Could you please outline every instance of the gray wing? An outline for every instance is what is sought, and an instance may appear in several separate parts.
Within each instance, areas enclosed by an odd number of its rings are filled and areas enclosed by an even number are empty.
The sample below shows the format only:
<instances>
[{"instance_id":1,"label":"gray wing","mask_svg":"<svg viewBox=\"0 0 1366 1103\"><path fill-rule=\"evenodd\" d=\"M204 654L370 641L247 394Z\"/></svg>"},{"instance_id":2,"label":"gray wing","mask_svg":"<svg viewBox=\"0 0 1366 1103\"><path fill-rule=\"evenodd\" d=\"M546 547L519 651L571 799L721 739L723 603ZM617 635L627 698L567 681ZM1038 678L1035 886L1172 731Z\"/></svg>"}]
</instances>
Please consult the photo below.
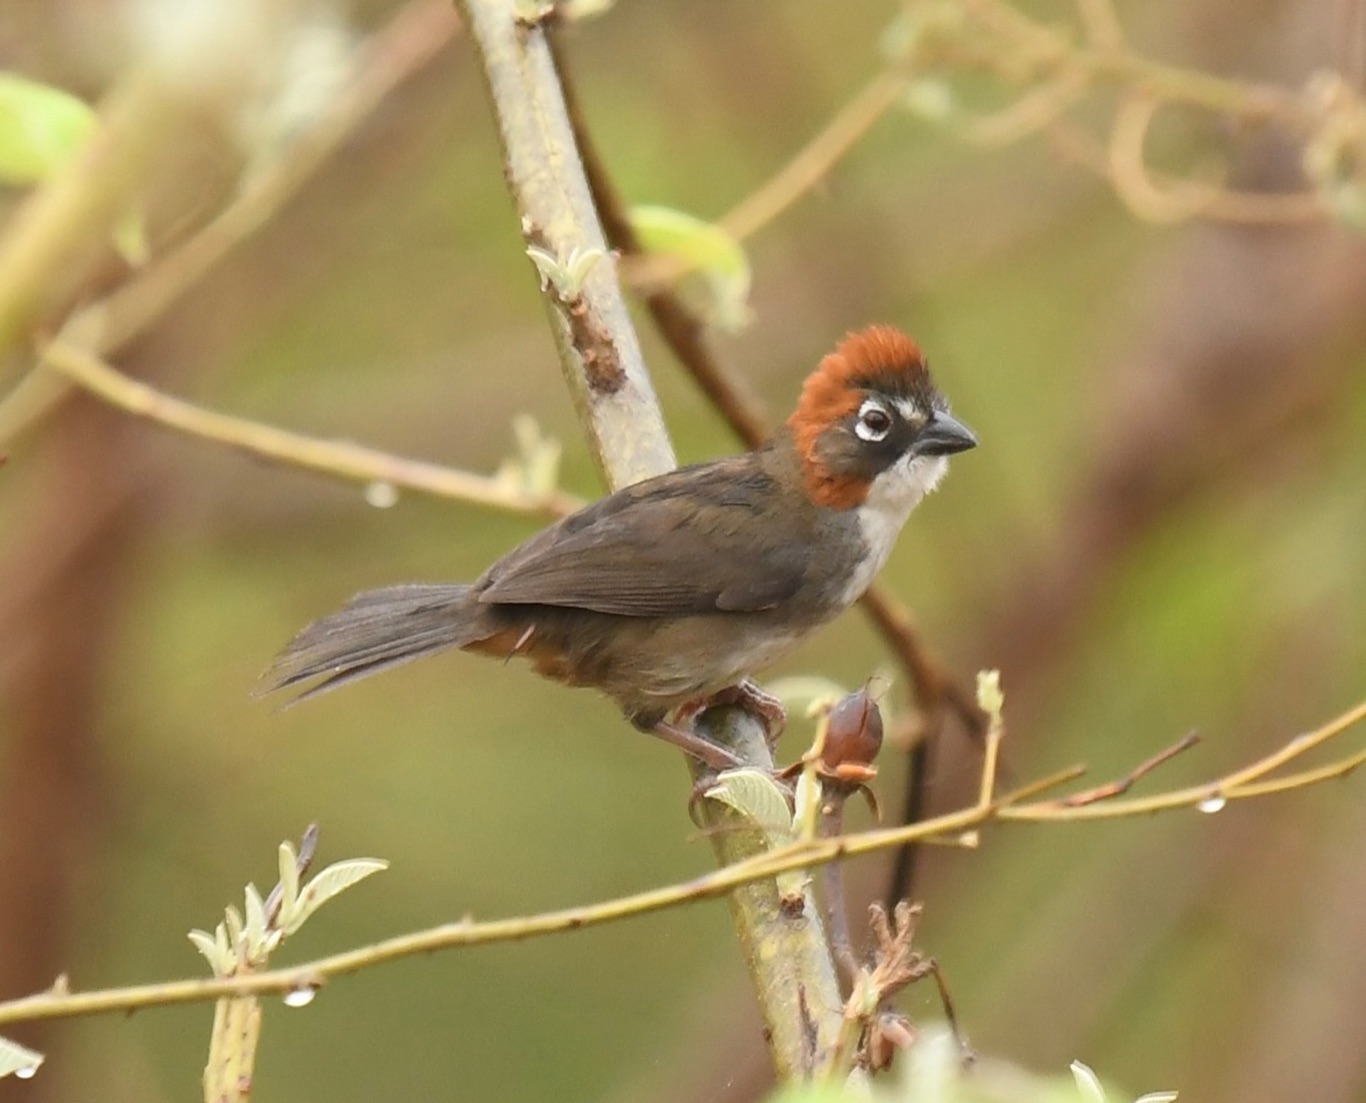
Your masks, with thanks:
<instances>
[{"instance_id":1,"label":"gray wing","mask_svg":"<svg viewBox=\"0 0 1366 1103\"><path fill-rule=\"evenodd\" d=\"M795 539L775 547L763 519L777 488L752 454L680 470L625 488L537 535L496 563L476 586L479 602L563 606L627 616L662 616L723 611L758 611L773 607L799 590L810 560L810 539Z\"/></svg>"}]
</instances>

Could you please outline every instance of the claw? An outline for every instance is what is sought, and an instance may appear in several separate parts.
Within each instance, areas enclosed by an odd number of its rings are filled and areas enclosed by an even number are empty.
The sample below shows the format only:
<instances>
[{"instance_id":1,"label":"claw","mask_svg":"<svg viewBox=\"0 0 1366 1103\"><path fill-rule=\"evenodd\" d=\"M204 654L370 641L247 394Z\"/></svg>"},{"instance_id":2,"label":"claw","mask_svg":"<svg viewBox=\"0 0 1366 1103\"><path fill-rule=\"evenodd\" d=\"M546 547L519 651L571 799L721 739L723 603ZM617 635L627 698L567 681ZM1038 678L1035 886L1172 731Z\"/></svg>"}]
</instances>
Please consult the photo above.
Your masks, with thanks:
<instances>
[{"instance_id":1,"label":"claw","mask_svg":"<svg viewBox=\"0 0 1366 1103\"><path fill-rule=\"evenodd\" d=\"M722 689L705 702L701 707L724 706L739 707L760 719L764 724L767 742L771 749L786 728L786 712L780 700L762 689L758 684L748 678L735 685Z\"/></svg>"}]
</instances>

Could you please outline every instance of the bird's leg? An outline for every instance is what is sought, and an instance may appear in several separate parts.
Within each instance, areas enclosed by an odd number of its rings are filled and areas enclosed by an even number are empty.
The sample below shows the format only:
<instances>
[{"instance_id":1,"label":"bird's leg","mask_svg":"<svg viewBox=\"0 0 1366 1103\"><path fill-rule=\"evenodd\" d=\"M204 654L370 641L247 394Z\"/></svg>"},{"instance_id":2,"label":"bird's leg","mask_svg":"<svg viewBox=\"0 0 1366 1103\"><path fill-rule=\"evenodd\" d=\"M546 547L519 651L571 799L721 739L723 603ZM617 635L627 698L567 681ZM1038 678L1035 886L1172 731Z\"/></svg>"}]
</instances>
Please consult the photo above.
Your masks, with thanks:
<instances>
[{"instance_id":1,"label":"bird's leg","mask_svg":"<svg viewBox=\"0 0 1366 1103\"><path fill-rule=\"evenodd\" d=\"M710 698L703 707L722 705L738 707L758 717L764 724L768 745L772 748L785 729L786 713L780 700L762 689L758 684L748 678L734 685L724 688Z\"/></svg>"},{"instance_id":2,"label":"bird's leg","mask_svg":"<svg viewBox=\"0 0 1366 1103\"><path fill-rule=\"evenodd\" d=\"M638 728L679 748L696 759L718 771L740 767L744 763L731 749L701 734L690 727L663 719L659 719L651 723L641 723L633 720Z\"/></svg>"}]
</instances>

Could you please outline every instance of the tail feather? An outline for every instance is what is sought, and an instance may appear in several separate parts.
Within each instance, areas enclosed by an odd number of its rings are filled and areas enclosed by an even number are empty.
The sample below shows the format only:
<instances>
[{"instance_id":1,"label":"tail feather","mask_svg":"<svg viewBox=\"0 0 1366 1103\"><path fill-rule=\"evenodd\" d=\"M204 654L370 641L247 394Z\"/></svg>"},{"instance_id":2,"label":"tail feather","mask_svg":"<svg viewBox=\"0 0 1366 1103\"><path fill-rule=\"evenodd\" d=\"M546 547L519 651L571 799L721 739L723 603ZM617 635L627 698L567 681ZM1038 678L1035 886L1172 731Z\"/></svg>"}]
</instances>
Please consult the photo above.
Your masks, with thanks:
<instances>
[{"instance_id":1,"label":"tail feather","mask_svg":"<svg viewBox=\"0 0 1366 1103\"><path fill-rule=\"evenodd\" d=\"M471 586L460 584L406 584L360 593L341 609L310 624L298 634L265 672L266 693L287 688L317 678L322 678L290 703L300 701L360 678L425 655L475 642L488 632L483 623L485 608L469 599Z\"/></svg>"}]
</instances>

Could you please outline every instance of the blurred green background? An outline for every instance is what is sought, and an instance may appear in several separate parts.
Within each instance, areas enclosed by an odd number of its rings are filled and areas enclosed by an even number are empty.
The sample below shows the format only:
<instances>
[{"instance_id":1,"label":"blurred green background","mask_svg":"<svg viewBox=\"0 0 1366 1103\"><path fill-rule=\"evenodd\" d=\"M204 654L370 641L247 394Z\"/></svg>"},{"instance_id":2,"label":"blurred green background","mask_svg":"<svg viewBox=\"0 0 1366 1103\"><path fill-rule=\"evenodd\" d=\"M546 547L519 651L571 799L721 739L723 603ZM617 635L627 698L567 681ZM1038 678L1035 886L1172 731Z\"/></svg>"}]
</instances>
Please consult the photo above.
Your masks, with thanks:
<instances>
[{"instance_id":1,"label":"blurred green background","mask_svg":"<svg viewBox=\"0 0 1366 1103\"><path fill-rule=\"evenodd\" d=\"M815 191L752 241L754 324L716 346L783 415L814 362L846 329L888 320L918 337L955 409L983 440L907 528L885 577L956 672L1002 668L1012 782L1083 761L1100 781L1198 728L1205 741L1146 784L1172 787L1233 769L1357 702L1366 682L1366 249L1335 227L1146 226L1041 139L985 154L895 111ZM79 989L196 974L203 967L183 932L213 923L247 880L270 886L276 843L320 821L323 859L379 855L393 867L332 905L276 958L283 964L466 915L494 918L620 895L711 868L684 812L689 782L676 756L628 729L607 702L471 656L431 659L283 713L250 696L260 670L297 628L358 590L401 580L471 578L537 522L404 494L391 510L367 506L361 488L243 458L77 399L8 450L0 500L0 999L39 989L64 972ZM1190 1099L1366 1101L1366 790L1358 778L1205 815L987 831L981 851L936 851L925 859L923 948L942 962L968 1033L983 1052L1059 1073L1074 1056L1135 1089L1174 1088ZM468 42L460 38L395 93L288 207L117 361L124 370L217 409L485 472L512 451L511 418L525 411L565 444L564 485L587 496L600 490L575 423L507 196L485 95ZM255 1088L259 1099L734 1100L753 1098L767 1076L756 1016L725 906L714 902L563 937L404 961L334 983L305 1011L268 1004ZM567 31L565 48L604 155L628 199L717 217L777 168L878 70L878 39L896 5L639 0ZM8 1030L49 1055L34 1081L0 1083L0 1099L150 1101L197 1098L212 1010L206 1005ZM1163 0L1120 6L1139 48L1172 61L1298 86L1311 70L1351 59L1349 6L1302 0ZM59 0L6 14L4 64L93 97L111 80L101 44L121 10L87 0ZM733 451L733 440L641 319L642 338L681 459ZM889 659L860 615L852 612L772 673L814 672L857 684ZM975 748L953 737L938 749L929 799L941 811L973 793ZM1237 134L1243 187L1282 183L1295 151ZM865 861L850 876L865 898L880 892L886 863ZM391 9L375 1L351 12L358 30L381 24ZM882 790L894 808L904 765L889 755ZM938 1015L929 991L904 999L912 1017ZM1192 154L1177 133L1157 156ZM1063 4L1029 10L1066 20Z\"/></svg>"}]
</instances>

